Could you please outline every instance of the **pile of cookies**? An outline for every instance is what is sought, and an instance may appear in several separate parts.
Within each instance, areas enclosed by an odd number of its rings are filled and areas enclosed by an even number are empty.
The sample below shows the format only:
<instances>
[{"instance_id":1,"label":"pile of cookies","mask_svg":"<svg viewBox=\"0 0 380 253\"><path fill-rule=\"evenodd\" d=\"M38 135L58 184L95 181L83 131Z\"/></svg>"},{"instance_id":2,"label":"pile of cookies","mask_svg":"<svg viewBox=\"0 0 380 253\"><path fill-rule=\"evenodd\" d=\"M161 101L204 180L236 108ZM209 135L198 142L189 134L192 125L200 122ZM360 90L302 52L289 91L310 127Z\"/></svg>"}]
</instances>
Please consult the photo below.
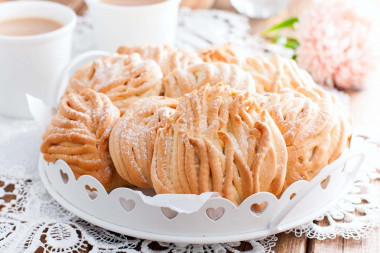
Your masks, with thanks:
<instances>
[{"instance_id":1,"label":"pile of cookies","mask_svg":"<svg viewBox=\"0 0 380 253\"><path fill-rule=\"evenodd\" d=\"M99 59L80 68L70 80L57 112L44 134L41 149L46 161L53 162L61 158L70 166L76 177L91 175L100 181L107 191L123 186L135 186L143 188L153 188L158 193L198 194L213 191L237 204L253 194L262 191L270 192L279 197L289 185L298 180L311 180L320 170L340 156L343 150L349 146L351 135L351 117L335 97L315 84L309 74L298 67L294 61L275 56L268 58L256 56L252 57L243 57L237 48L229 44L200 50L196 52L165 46L120 47L117 53Z\"/></svg>"}]
</instances>

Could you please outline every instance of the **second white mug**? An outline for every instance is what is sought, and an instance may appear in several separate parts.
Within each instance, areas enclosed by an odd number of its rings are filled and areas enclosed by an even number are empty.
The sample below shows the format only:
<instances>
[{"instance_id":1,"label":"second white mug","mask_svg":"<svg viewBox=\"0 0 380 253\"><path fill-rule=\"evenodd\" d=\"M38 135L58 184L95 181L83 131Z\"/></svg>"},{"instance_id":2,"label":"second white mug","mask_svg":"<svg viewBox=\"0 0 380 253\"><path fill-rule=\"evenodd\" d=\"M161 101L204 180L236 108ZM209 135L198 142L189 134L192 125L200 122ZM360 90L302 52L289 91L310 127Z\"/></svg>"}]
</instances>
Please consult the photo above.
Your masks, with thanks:
<instances>
[{"instance_id":1,"label":"second white mug","mask_svg":"<svg viewBox=\"0 0 380 253\"><path fill-rule=\"evenodd\" d=\"M89 10L89 14L93 25L97 49L115 52L120 45L134 46L144 44L151 44L155 45L162 44L173 44L175 39L175 33L177 25L177 19L180 0L167 0L157 3L148 5L130 6L111 5L98 0L86 0Z\"/></svg>"}]
</instances>

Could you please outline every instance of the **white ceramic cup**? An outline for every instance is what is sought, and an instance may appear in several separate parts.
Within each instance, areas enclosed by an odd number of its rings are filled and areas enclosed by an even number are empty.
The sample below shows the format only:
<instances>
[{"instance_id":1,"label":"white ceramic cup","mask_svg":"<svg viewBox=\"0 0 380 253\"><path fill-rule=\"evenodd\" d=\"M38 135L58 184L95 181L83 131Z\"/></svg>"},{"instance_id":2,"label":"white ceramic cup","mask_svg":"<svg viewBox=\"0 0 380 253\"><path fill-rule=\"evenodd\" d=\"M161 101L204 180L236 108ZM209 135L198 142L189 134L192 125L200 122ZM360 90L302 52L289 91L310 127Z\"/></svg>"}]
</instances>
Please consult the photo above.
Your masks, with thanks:
<instances>
[{"instance_id":1,"label":"white ceramic cup","mask_svg":"<svg viewBox=\"0 0 380 253\"><path fill-rule=\"evenodd\" d=\"M4 36L0 35L0 114L6 116L16 118L32 118L28 108L25 94L29 94L42 99L48 104L53 104L56 97L57 88L56 83L60 73L68 63L71 57L72 40L73 32L76 22L76 15L71 9L60 4L50 2L34 1L18 1L16 2L8 2L0 4L0 21L17 18L26 18L33 17L44 18L54 20L62 24L62 27L54 31L37 35L27 36Z\"/></svg>"},{"instance_id":2,"label":"white ceramic cup","mask_svg":"<svg viewBox=\"0 0 380 253\"><path fill-rule=\"evenodd\" d=\"M151 44L155 45L162 44L173 44L175 39L175 34L177 22L178 11L180 0L168 0L154 4L137 6L121 6L108 4L104 3L99 0L86 0L89 9L89 13L94 29L94 33L97 46L97 49L113 52L121 45L134 46L144 44Z\"/></svg>"}]
</instances>

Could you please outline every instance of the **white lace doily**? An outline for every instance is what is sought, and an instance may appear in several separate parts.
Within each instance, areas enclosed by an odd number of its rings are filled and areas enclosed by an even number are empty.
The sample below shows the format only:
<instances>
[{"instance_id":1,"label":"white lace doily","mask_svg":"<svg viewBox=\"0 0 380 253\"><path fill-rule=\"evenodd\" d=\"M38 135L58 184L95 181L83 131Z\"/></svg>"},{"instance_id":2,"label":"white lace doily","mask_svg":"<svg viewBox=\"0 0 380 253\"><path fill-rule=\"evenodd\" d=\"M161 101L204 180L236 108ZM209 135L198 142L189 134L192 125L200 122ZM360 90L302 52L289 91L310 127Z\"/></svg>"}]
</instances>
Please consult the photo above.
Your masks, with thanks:
<instances>
[{"instance_id":1,"label":"white lace doily","mask_svg":"<svg viewBox=\"0 0 380 253\"><path fill-rule=\"evenodd\" d=\"M191 245L183 246L172 244L155 242L133 238L108 231L90 224L76 217L65 210L50 197L44 188L38 174L37 165L41 135L37 126L33 121L27 121L13 120L0 117L0 252L81 252L85 251L96 252L204 252L224 252L229 251L236 252L241 242L221 244L203 245ZM361 174L350 192L343 197L336 205L319 220L326 219L330 223L326 226L319 226L313 222L287 232L300 236L304 234L308 237L321 239L334 238L338 235L348 238L359 239L365 237L372 228L378 224L380 219L379 202L373 194L369 181L380 178L380 141L373 142L369 138L366 152L369 158ZM248 28L248 20L241 16L220 11L196 11L182 10L180 17L180 27L178 33L178 44L194 47L198 47L213 43L224 43L232 39L248 49L257 53L280 53L285 56L287 52L275 46L269 45L259 38L247 36ZM91 27L85 18L81 18L79 24L76 35L75 50L79 53L92 47L91 40L87 40L91 34ZM250 252L271 252L277 241L277 236L270 236L262 239L247 241L251 246ZM204 22L211 27L218 26L218 34L200 33L199 27ZM200 40L190 39L193 35Z\"/></svg>"}]
</instances>

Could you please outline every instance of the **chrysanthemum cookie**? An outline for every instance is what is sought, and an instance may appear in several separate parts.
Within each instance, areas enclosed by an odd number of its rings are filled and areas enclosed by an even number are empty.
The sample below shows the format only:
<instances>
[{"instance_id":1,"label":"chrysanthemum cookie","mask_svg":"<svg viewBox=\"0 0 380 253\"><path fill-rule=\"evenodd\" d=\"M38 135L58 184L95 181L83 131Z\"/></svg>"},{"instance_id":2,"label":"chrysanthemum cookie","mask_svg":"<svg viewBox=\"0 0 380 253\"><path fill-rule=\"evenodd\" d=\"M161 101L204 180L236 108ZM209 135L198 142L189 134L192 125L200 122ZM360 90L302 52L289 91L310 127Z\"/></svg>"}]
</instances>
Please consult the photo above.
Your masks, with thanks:
<instances>
[{"instance_id":1,"label":"chrysanthemum cookie","mask_svg":"<svg viewBox=\"0 0 380 253\"><path fill-rule=\"evenodd\" d=\"M278 56L273 56L269 58L261 56L256 56L254 57L247 58L242 66L244 70L251 74L252 78L256 81L256 87L258 92L278 92L282 89L287 88L293 89L297 89L301 87L307 88L311 88L315 85L310 75L304 70L298 67L295 61L291 60Z\"/></svg>"},{"instance_id":2,"label":"chrysanthemum cookie","mask_svg":"<svg viewBox=\"0 0 380 253\"><path fill-rule=\"evenodd\" d=\"M240 66L242 66L243 62L244 59L241 57L241 53L239 51L237 47L230 43L227 44L219 45L198 50L198 54L204 62L223 62L232 64L236 64Z\"/></svg>"},{"instance_id":3,"label":"chrysanthemum cookie","mask_svg":"<svg viewBox=\"0 0 380 253\"><path fill-rule=\"evenodd\" d=\"M179 69L174 71L164 78L163 83L164 95L170 97L180 97L207 84L214 85L221 83L225 83L238 90L253 92L255 92L255 84L251 76L236 65L222 62L218 62L214 63L205 63L191 66L186 69Z\"/></svg>"},{"instance_id":4,"label":"chrysanthemum cookie","mask_svg":"<svg viewBox=\"0 0 380 253\"><path fill-rule=\"evenodd\" d=\"M156 136L157 129L163 126L169 120L178 104L178 100L170 98L161 97L157 97L142 98L128 107L124 115L115 126L112 132L110 140L110 150L111 156L119 175L133 185L144 188L152 187L152 183L150 175L150 169Z\"/></svg>"},{"instance_id":5,"label":"chrysanthemum cookie","mask_svg":"<svg viewBox=\"0 0 380 253\"><path fill-rule=\"evenodd\" d=\"M256 82L256 88L258 92L278 92L282 89L287 88L296 89L301 87L312 88L314 83L310 75L304 70L298 67L295 61L284 58L280 56L265 57L263 56L254 56L245 58L238 48L231 44L225 44L199 50L200 57L206 62L225 62L231 64L236 64L249 73Z\"/></svg>"},{"instance_id":6,"label":"chrysanthemum cookie","mask_svg":"<svg viewBox=\"0 0 380 253\"><path fill-rule=\"evenodd\" d=\"M160 65L162 71L165 76L174 70L186 68L192 65L202 63L202 61L195 52L188 50L175 48L167 45L160 45L158 46L139 46L133 47L123 46L119 48L117 52L120 54L128 54L137 53L144 59L151 59Z\"/></svg>"},{"instance_id":7,"label":"chrysanthemum cookie","mask_svg":"<svg viewBox=\"0 0 380 253\"><path fill-rule=\"evenodd\" d=\"M267 112L259 107L246 93L239 93L227 86L218 85L212 86L207 85L182 97L171 122L158 130L155 145L151 169L151 177L154 188L157 193L189 193L198 194L211 191L218 192L224 197L238 204L255 192L267 191L276 195L280 194L285 180L287 157L286 147L281 133Z\"/></svg>"},{"instance_id":8,"label":"chrysanthemum cookie","mask_svg":"<svg viewBox=\"0 0 380 253\"><path fill-rule=\"evenodd\" d=\"M320 100L318 103L296 91L284 89L281 93L267 93L264 95L255 94L255 98L259 101L261 106L268 110L271 116L283 135L287 147L288 155L288 160L286 178L284 186L284 190L295 181L302 180L310 180L314 177L327 165L339 157L345 148L349 146L351 135L351 124L343 118L336 104L332 103L328 100Z\"/></svg>"},{"instance_id":9,"label":"chrysanthemum cookie","mask_svg":"<svg viewBox=\"0 0 380 253\"><path fill-rule=\"evenodd\" d=\"M68 164L77 178L83 175L90 175L96 178L104 187L108 191L127 183L117 174L108 151L108 142L111 130L120 117L120 112L111 102L107 96L90 89L85 89L77 93L71 93L67 95L61 100L57 114L52 118L51 122L43 136L43 142L41 146L41 151L46 161L50 162L54 162L61 159Z\"/></svg>"},{"instance_id":10,"label":"chrysanthemum cookie","mask_svg":"<svg viewBox=\"0 0 380 253\"><path fill-rule=\"evenodd\" d=\"M66 93L74 92L78 92L83 89L87 88L91 88L99 92L106 94L111 100L120 110L122 114L129 105L140 98L160 95L162 88L162 73L159 66L152 60L144 60L137 54L124 55L114 54L99 59L84 66L78 70L70 80Z\"/></svg>"}]
</instances>

